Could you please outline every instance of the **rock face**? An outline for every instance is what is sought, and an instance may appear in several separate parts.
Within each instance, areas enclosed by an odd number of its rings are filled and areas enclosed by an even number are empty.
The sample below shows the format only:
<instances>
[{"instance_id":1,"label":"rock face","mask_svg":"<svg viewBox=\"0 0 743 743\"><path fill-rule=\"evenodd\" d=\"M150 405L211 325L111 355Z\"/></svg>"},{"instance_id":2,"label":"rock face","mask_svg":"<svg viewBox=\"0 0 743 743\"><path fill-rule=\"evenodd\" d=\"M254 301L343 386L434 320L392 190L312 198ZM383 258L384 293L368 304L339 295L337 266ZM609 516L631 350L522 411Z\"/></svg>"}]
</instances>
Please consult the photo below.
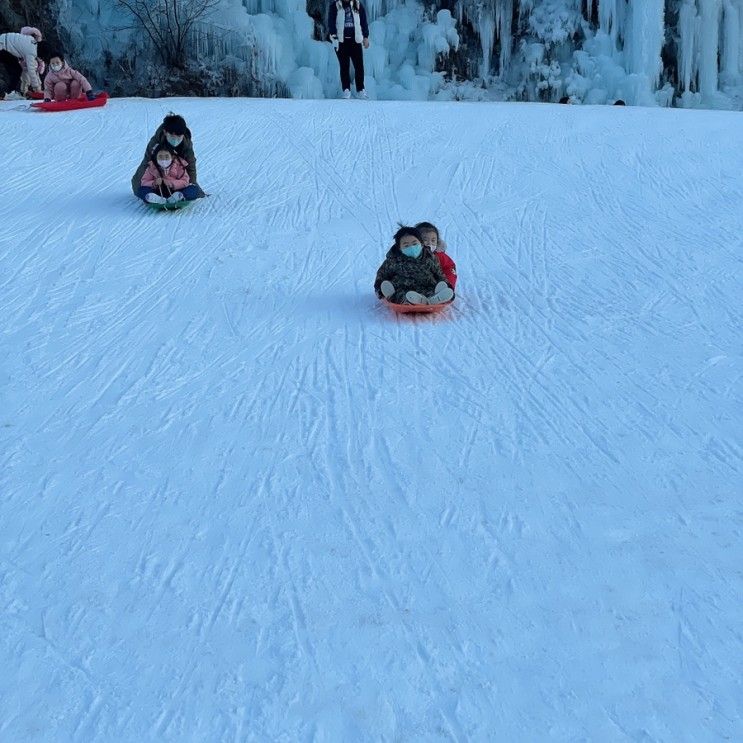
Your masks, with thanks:
<instances>
[{"instance_id":1,"label":"rock face","mask_svg":"<svg viewBox=\"0 0 743 743\"><path fill-rule=\"evenodd\" d=\"M16 61L9 55L0 51L0 94L17 89L20 76L20 69Z\"/></svg>"},{"instance_id":2,"label":"rock face","mask_svg":"<svg viewBox=\"0 0 743 743\"><path fill-rule=\"evenodd\" d=\"M0 94L17 89L19 84L21 70L17 62L13 56L5 52L0 52ZM20 5L7 0L0 0L0 32L12 30L18 30L24 25L22 17L13 6Z\"/></svg>"}]
</instances>

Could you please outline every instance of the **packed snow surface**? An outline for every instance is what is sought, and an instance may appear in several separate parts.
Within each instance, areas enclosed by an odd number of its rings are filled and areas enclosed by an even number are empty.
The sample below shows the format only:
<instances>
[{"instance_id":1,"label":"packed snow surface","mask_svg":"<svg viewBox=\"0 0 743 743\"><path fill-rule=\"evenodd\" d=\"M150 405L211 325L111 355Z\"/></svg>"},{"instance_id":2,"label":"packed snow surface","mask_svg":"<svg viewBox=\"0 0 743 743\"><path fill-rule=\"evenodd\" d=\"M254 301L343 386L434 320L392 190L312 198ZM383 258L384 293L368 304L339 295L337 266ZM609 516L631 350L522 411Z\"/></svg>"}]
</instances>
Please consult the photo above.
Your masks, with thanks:
<instances>
[{"instance_id":1,"label":"packed snow surface","mask_svg":"<svg viewBox=\"0 0 743 743\"><path fill-rule=\"evenodd\" d=\"M741 274L743 137L737 113L607 107L190 99L110 101L106 108L67 114L31 113L0 103L3 172L0 245L0 734L1 740L200 741L702 741L743 739L741 352ZM372 282L398 220L438 223L459 269L458 297L447 313L434 317L395 317L373 297ZM178 213L152 212L132 196L128 181L154 128L171 108L185 115L193 130L201 183L211 196Z\"/></svg>"}]
</instances>

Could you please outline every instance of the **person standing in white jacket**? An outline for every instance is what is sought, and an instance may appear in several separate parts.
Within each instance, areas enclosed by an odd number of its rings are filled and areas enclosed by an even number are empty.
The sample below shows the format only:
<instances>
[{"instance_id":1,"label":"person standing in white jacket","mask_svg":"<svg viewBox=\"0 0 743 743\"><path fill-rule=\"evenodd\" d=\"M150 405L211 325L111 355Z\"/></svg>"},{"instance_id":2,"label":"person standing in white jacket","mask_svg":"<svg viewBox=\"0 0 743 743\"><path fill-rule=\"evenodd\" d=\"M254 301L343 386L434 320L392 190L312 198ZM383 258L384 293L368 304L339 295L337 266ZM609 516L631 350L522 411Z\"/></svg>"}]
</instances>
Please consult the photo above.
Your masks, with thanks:
<instances>
[{"instance_id":1,"label":"person standing in white jacket","mask_svg":"<svg viewBox=\"0 0 743 743\"><path fill-rule=\"evenodd\" d=\"M41 81L37 70L38 44L42 39L41 31L32 27L23 27L20 33L9 32L0 35L0 51L6 51L25 63L29 85L34 92L41 91L42 87Z\"/></svg>"},{"instance_id":2,"label":"person standing in white jacket","mask_svg":"<svg viewBox=\"0 0 743 743\"><path fill-rule=\"evenodd\" d=\"M329 8L328 23L330 31L330 38L339 60L341 83L343 98L350 99L350 63L354 65L355 83L358 97L364 99L368 97L365 91L363 49L369 48L369 31L366 12L364 7L360 0L333 0Z\"/></svg>"}]
</instances>

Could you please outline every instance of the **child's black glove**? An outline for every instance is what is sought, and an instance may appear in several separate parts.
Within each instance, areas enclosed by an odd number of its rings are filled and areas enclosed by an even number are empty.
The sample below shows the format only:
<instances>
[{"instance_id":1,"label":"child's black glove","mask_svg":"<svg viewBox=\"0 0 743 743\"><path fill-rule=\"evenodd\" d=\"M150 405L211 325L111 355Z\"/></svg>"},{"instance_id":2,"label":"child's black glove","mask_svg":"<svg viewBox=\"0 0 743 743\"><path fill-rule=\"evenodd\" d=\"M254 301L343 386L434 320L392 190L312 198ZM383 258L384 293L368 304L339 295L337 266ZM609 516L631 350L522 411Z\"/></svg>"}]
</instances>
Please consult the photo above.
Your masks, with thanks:
<instances>
[{"instance_id":1,"label":"child's black glove","mask_svg":"<svg viewBox=\"0 0 743 743\"><path fill-rule=\"evenodd\" d=\"M95 93L91 90L86 93L86 96L88 101L92 101L97 97Z\"/></svg>"},{"instance_id":2,"label":"child's black glove","mask_svg":"<svg viewBox=\"0 0 743 743\"><path fill-rule=\"evenodd\" d=\"M47 103L51 102L51 99L49 98L44 98L44 102Z\"/></svg>"}]
</instances>

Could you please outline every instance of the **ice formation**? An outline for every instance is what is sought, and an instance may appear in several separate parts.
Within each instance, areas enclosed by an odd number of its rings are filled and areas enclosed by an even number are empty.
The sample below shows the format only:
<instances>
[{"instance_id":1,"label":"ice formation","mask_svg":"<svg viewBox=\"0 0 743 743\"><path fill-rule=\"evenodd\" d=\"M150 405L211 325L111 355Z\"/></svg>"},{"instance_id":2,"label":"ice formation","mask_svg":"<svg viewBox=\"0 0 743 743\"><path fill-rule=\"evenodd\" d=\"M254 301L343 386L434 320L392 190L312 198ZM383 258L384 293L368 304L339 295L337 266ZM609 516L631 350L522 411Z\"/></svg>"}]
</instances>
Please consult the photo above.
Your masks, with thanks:
<instances>
[{"instance_id":1,"label":"ice formation","mask_svg":"<svg viewBox=\"0 0 743 743\"><path fill-rule=\"evenodd\" d=\"M417 0L367 0L371 47L365 51L366 85L372 97L391 99L468 98L555 100L566 94L576 103L610 103L621 97L629 104L740 107L743 96L743 0L459 0L442 8L440 3ZM228 65L236 75L251 75L264 95L279 94L281 88L299 98L333 97L339 94L338 65L331 44L319 35L326 17L310 16L306 0L222 0L212 14L193 27L194 54L199 63ZM99 65L101 56L118 60L153 56L145 36L124 28L132 23L114 0L58 0L59 18L75 53L92 66ZM446 60L457 53L456 81L445 76ZM462 79L462 65L470 72Z\"/></svg>"}]
</instances>

